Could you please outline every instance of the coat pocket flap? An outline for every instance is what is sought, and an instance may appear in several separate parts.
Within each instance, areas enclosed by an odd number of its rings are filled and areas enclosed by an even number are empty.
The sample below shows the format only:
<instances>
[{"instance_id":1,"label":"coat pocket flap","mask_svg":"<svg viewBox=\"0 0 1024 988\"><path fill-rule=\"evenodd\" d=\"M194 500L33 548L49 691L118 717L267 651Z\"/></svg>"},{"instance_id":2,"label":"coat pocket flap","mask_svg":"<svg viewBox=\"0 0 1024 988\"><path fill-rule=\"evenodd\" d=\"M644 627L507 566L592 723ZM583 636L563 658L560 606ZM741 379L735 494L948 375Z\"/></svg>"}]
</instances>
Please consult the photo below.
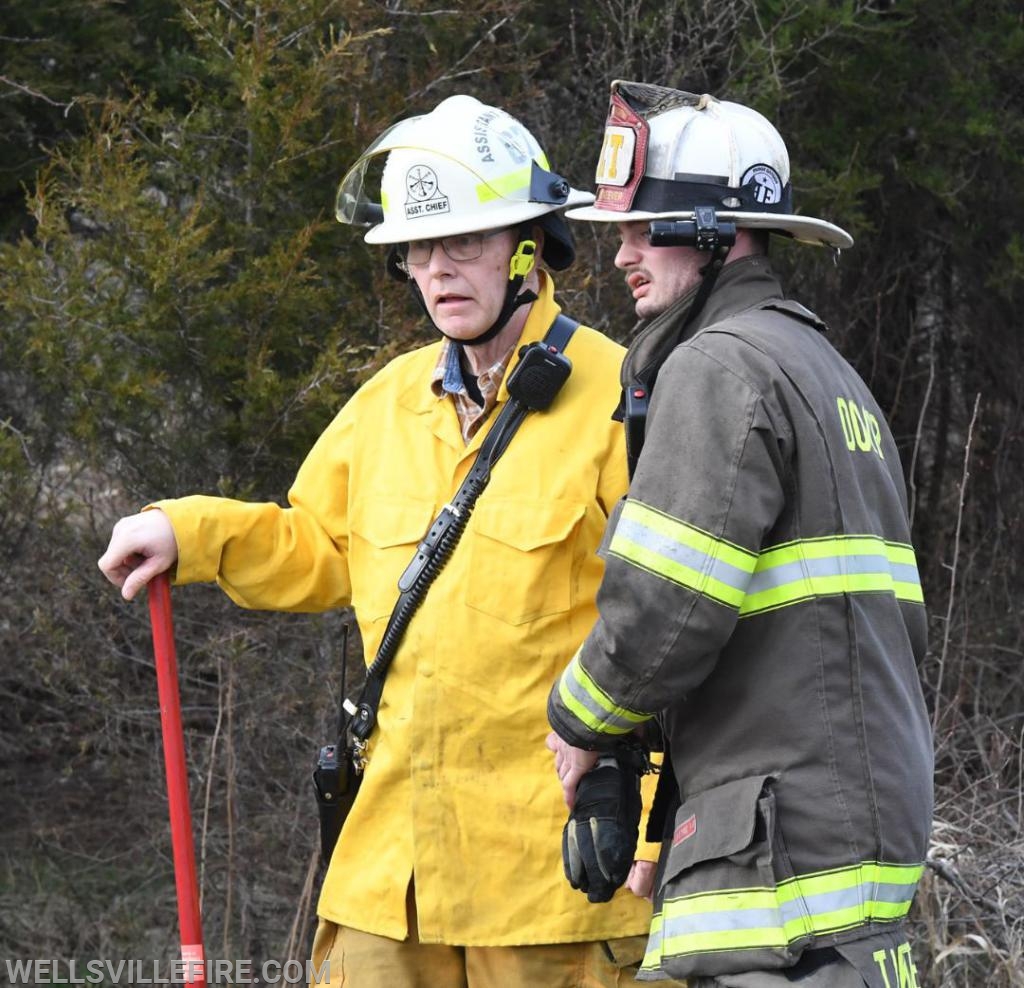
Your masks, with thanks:
<instances>
[{"instance_id":1,"label":"coat pocket flap","mask_svg":"<svg viewBox=\"0 0 1024 988\"><path fill-rule=\"evenodd\" d=\"M352 530L367 542L378 548L418 543L427 532L432 520L434 502L405 498L376 497L371 499L359 510L353 511Z\"/></svg>"},{"instance_id":2,"label":"coat pocket flap","mask_svg":"<svg viewBox=\"0 0 1024 988\"><path fill-rule=\"evenodd\" d=\"M499 499L481 501L474 510L472 524L477 533L523 551L530 551L545 545L565 541L583 516L585 505L564 501L525 501L521 499Z\"/></svg>"},{"instance_id":3,"label":"coat pocket flap","mask_svg":"<svg viewBox=\"0 0 1024 988\"><path fill-rule=\"evenodd\" d=\"M728 857L749 847L754 839L758 801L771 775L759 775L730 782L691 797L684 802L677 812L663 880L668 881L697 863Z\"/></svg>"}]
</instances>

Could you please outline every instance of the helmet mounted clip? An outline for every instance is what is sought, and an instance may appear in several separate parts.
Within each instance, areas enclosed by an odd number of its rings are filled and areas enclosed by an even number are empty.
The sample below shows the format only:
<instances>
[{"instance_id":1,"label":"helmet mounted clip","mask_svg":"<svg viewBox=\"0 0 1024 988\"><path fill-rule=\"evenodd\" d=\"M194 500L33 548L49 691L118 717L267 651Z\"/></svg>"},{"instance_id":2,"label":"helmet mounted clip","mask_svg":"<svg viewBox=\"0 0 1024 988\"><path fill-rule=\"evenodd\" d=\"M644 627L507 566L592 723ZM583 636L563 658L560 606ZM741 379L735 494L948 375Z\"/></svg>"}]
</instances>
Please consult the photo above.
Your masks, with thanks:
<instances>
[{"instance_id":1,"label":"helmet mounted clip","mask_svg":"<svg viewBox=\"0 0 1024 988\"><path fill-rule=\"evenodd\" d=\"M567 202L571 189L569 183L563 178L555 173L542 168L534 159L531 164L529 199L532 202L561 206Z\"/></svg>"},{"instance_id":2,"label":"helmet mounted clip","mask_svg":"<svg viewBox=\"0 0 1024 988\"><path fill-rule=\"evenodd\" d=\"M657 220L650 223L650 242L652 246L662 247L671 246L686 246L715 254L721 248L731 248L736 242L736 223L718 220L715 209L709 206L695 206L693 220Z\"/></svg>"}]
</instances>

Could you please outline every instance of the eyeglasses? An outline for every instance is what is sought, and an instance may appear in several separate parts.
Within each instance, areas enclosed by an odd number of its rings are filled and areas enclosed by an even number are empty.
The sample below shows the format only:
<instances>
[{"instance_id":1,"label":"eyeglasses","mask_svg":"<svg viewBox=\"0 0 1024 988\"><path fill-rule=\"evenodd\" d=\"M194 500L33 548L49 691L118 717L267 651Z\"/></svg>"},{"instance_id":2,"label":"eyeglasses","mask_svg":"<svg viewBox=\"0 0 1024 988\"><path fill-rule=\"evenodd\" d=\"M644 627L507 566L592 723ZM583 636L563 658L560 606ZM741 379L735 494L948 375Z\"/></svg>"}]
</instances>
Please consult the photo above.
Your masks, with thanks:
<instances>
[{"instance_id":1,"label":"eyeglasses","mask_svg":"<svg viewBox=\"0 0 1024 988\"><path fill-rule=\"evenodd\" d=\"M504 227L493 231L457 234L438 239L423 239L409 242L398 246L398 267L408 274L409 267L420 267L429 263L435 246L439 244L449 258L455 261L472 261L482 256L484 240L491 238L505 232L508 228Z\"/></svg>"}]
</instances>

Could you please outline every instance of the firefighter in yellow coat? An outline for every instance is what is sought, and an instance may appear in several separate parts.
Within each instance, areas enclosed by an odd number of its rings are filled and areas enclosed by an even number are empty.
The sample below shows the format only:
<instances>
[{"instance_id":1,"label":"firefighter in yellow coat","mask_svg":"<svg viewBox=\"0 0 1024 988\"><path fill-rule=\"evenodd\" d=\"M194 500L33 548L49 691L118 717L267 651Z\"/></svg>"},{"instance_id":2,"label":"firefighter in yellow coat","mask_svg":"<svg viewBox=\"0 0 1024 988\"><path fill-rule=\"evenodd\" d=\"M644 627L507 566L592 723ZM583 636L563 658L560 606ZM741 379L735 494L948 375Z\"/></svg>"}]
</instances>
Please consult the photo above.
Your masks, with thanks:
<instances>
[{"instance_id":1,"label":"firefighter in yellow coat","mask_svg":"<svg viewBox=\"0 0 1024 988\"><path fill-rule=\"evenodd\" d=\"M563 881L559 847L565 809L544 748L546 694L597 618L594 600L604 567L596 552L611 509L627 487L622 429L614 420L622 348L582 325L565 348L573 370L549 409L528 415L501 458L455 550L412 619L386 679L361 789L333 853L320 898L314 965L329 959L332 985L435 988L586 988L631 983L644 948L651 904L624 888L608 903L589 903ZM524 345L543 339L559 311L551 277L533 264L535 254L554 270L571 264L575 248L559 209L591 201L552 171L539 144L517 119L467 96L457 96L386 131L355 164L338 188L337 218L352 224L377 219L364 239L389 246L389 269L408 284L442 338L392 361L358 391L328 426L300 468L284 507L200 496L163 501L118 522L99 566L129 599L156 573L174 567L177 584L214 580L244 607L305 611L354 606L367 656L375 655L398 593L396 584L429 526L465 478L494 419L508 400L507 379ZM379 212L369 177L382 161ZM636 856L657 859L654 844Z\"/></svg>"}]
</instances>

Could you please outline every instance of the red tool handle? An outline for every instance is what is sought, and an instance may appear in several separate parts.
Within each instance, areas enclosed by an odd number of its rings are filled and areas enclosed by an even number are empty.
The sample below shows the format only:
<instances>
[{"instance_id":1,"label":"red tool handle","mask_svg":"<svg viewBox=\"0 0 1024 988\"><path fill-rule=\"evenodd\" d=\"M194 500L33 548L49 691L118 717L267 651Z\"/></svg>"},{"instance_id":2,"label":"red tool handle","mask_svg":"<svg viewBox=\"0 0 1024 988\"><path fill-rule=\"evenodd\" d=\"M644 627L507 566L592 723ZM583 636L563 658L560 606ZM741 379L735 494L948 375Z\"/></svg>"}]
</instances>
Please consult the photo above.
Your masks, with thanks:
<instances>
[{"instance_id":1,"label":"red tool handle","mask_svg":"<svg viewBox=\"0 0 1024 988\"><path fill-rule=\"evenodd\" d=\"M161 574L149 581L148 592L161 718L171 834L176 885L184 981L198 986L206 986L204 955L184 741L181 713L169 580L166 574Z\"/></svg>"}]
</instances>

